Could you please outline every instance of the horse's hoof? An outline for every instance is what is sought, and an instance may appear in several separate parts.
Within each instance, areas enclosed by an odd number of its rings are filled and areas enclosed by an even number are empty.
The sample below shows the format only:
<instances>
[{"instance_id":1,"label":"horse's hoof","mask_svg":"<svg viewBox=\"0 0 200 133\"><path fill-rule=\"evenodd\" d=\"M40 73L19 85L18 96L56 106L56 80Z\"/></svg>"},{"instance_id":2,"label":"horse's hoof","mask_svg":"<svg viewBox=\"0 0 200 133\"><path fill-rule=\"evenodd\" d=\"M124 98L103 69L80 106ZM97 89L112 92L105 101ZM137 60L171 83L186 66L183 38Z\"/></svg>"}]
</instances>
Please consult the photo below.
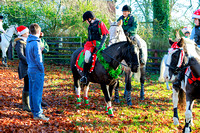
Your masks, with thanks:
<instances>
[{"instance_id":1,"label":"horse's hoof","mask_svg":"<svg viewBox=\"0 0 200 133\"><path fill-rule=\"evenodd\" d=\"M184 133L190 133L192 131L191 128L192 127L184 127L183 132Z\"/></svg>"},{"instance_id":2,"label":"horse's hoof","mask_svg":"<svg viewBox=\"0 0 200 133\"><path fill-rule=\"evenodd\" d=\"M132 104L131 100L130 102L127 102L128 107L129 106L133 105Z\"/></svg>"},{"instance_id":3,"label":"horse's hoof","mask_svg":"<svg viewBox=\"0 0 200 133\"><path fill-rule=\"evenodd\" d=\"M119 104L120 103L119 99L116 99L113 101Z\"/></svg>"},{"instance_id":4,"label":"horse's hoof","mask_svg":"<svg viewBox=\"0 0 200 133\"><path fill-rule=\"evenodd\" d=\"M112 114L109 115L110 119L111 118L115 116Z\"/></svg>"},{"instance_id":5,"label":"horse's hoof","mask_svg":"<svg viewBox=\"0 0 200 133\"><path fill-rule=\"evenodd\" d=\"M140 97L140 100L144 100L144 97Z\"/></svg>"},{"instance_id":6,"label":"horse's hoof","mask_svg":"<svg viewBox=\"0 0 200 133\"><path fill-rule=\"evenodd\" d=\"M173 121L174 125L179 125L179 121L177 117L173 117Z\"/></svg>"}]
</instances>

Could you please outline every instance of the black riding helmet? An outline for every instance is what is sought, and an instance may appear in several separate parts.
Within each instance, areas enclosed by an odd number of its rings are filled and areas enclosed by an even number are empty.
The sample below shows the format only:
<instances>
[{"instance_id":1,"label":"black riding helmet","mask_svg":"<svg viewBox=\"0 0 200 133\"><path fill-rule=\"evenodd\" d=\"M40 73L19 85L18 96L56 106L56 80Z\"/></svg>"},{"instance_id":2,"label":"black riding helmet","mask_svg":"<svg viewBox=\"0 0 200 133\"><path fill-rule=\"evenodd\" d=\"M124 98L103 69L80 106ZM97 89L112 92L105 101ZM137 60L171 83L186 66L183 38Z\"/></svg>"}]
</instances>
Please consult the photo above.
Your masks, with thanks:
<instances>
[{"instance_id":1,"label":"black riding helmet","mask_svg":"<svg viewBox=\"0 0 200 133\"><path fill-rule=\"evenodd\" d=\"M131 7L127 5L124 5L122 9L122 11L127 11L131 12Z\"/></svg>"},{"instance_id":2,"label":"black riding helmet","mask_svg":"<svg viewBox=\"0 0 200 133\"><path fill-rule=\"evenodd\" d=\"M3 19L3 15L0 14L0 19Z\"/></svg>"},{"instance_id":3,"label":"black riding helmet","mask_svg":"<svg viewBox=\"0 0 200 133\"><path fill-rule=\"evenodd\" d=\"M95 16L93 12L91 11L86 11L83 15L83 22L89 19L90 17L91 19L95 18Z\"/></svg>"}]
</instances>

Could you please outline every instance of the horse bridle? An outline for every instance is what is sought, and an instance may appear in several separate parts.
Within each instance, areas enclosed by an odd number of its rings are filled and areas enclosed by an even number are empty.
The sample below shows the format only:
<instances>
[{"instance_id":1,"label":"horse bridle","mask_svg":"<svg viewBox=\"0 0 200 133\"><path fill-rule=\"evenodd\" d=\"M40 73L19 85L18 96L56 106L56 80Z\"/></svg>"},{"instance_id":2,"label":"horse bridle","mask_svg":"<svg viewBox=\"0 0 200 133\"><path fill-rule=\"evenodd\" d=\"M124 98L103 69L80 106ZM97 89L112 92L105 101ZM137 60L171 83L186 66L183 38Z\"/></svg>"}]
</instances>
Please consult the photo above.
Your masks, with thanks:
<instances>
[{"instance_id":1,"label":"horse bridle","mask_svg":"<svg viewBox=\"0 0 200 133\"><path fill-rule=\"evenodd\" d=\"M11 40L12 36L10 36L5 33L4 34L4 35L7 41L9 42L10 41L6 38L9 37ZM17 30L14 24L15 31L17 32Z\"/></svg>"},{"instance_id":2,"label":"horse bridle","mask_svg":"<svg viewBox=\"0 0 200 133\"><path fill-rule=\"evenodd\" d=\"M165 64L165 65L175 71L172 72L175 74L179 74L177 73L183 70L188 67L189 59L188 55L187 54L183 55L188 58L188 62L186 63L182 63L182 64L179 68L178 66L174 67L169 65L170 64ZM172 48L175 49L182 50L180 48Z\"/></svg>"}]
</instances>

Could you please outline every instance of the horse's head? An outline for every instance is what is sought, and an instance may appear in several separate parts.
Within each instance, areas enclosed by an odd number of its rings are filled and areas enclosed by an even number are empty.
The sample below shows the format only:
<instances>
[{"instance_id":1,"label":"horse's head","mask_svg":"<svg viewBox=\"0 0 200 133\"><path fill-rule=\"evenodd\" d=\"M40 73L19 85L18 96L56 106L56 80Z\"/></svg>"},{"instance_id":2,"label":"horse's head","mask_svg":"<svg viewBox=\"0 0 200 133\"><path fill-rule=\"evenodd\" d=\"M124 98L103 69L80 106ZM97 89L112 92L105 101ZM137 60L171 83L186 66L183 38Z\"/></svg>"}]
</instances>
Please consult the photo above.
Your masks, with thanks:
<instances>
[{"instance_id":1,"label":"horse's head","mask_svg":"<svg viewBox=\"0 0 200 133\"><path fill-rule=\"evenodd\" d=\"M122 28L122 20L121 20L118 22L113 22L110 20L109 19L110 26L109 33L110 37L109 41L109 45L111 45L115 43L123 41L127 41L126 38L126 37Z\"/></svg>"},{"instance_id":2,"label":"horse's head","mask_svg":"<svg viewBox=\"0 0 200 133\"><path fill-rule=\"evenodd\" d=\"M10 25L6 32L11 32L12 34L16 34L17 36L18 32L17 34L17 29L15 29L19 26L16 24L14 25Z\"/></svg>"},{"instance_id":3,"label":"horse's head","mask_svg":"<svg viewBox=\"0 0 200 133\"><path fill-rule=\"evenodd\" d=\"M132 72L137 72L138 70L139 63L137 54L135 48L136 50L136 46L133 44L129 42L127 42L127 48L123 51L124 55L123 54L124 58L124 59L127 64L131 69Z\"/></svg>"},{"instance_id":4,"label":"horse's head","mask_svg":"<svg viewBox=\"0 0 200 133\"><path fill-rule=\"evenodd\" d=\"M188 64L188 53L187 48L186 48L188 44L186 43L185 38L181 38L179 42L174 42L171 40L169 40L169 44L170 43L172 47L170 49L169 47L168 53L168 57L166 63L166 70L164 75L165 79L167 79L171 81L174 81L175 80L177 76L179 71Z\"/></svg>"}]
</instances>

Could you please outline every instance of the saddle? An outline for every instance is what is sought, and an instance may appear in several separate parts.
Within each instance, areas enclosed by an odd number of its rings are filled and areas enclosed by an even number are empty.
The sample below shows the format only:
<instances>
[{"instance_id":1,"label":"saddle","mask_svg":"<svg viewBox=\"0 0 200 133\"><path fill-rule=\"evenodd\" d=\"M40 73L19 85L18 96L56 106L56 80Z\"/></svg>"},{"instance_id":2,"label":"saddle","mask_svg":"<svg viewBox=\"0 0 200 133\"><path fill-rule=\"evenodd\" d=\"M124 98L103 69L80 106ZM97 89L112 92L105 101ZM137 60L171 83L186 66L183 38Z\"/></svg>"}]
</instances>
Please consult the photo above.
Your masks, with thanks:
<instances>
[{"instance_id":1,"label":"saddle","mask_svg":"<svg viewBox=\"0 0 200 133\"><path fill-rule=\"evenodd\" d=\"M84 50L82 50L79 54L77 58L76 63L75 65L78 70L82 72L83 72L83 68L85 56ZM90 58L89 64L92 64L89 66L91 66L89 70L89 74L90 73L94 70L97 58L96 52L93 52L91 57Z\"/></svg>"}]
</instances>

